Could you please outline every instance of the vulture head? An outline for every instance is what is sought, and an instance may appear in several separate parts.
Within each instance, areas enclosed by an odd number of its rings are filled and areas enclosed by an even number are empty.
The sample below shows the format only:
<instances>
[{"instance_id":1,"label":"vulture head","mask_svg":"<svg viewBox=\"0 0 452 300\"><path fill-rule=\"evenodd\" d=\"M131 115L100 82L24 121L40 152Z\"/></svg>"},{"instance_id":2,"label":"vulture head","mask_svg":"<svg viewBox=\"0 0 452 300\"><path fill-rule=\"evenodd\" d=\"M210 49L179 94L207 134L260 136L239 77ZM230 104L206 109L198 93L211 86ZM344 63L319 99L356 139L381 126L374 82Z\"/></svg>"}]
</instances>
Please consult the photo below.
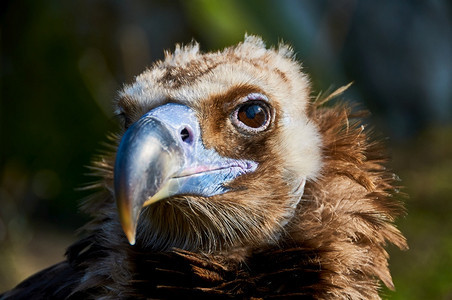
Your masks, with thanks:
<instances>
[{"instance_id":1,"label":"vulture head","mask_svg":"<svg viewBox=\"0 0 452 300\"><path fill-rule=\"evenodd\" d=\"M276 244L294 216L303 194L306 181L312 181L321 174L321 138L318 128L308 115L309 105L309 82L299 70L299 65L291 59L292 54L285 46L277 50L266 50L261 41L251 36L246 42L222 52L201 54L197 44L177 49L174 54L167 53L165 59L136 78L134 83L124 88L117 102L117 110L123 121L125 131L118 149L114 169L113 190L119 210L122 226L129 241L156 250L167 250L175 247L193 251L214 252L242 246L258 246L271 243Z\"/></svg>"},{"instance_id":2,"label":"vulture head","mask_svg":"<svg viewBox=\"0 0 452 300\"><path fill-rule=\"evenodd\" d=\"M386 157L381 145L361 123L361 113L355 113L345 104L332 104L328 101L344 91L344 87L324 97L312 98L309 81L289 46L267 49L260 38L248 35L242 43L218 52L202 53L197 43L176 47L174 53L166 52L163 60L157 62L120 91L115 106L123 126L111 153L101 157L94 166L103 179L96 185L101 191L85 204L85 210L93 215L93 220L85 228L86 236L67 250L67 261L51 268L53 280L64 286L55 291L49 283L33 290L48 296L111 298L172 298L176 297L213 298L311 298L378 299L379 281L393 289L385 245L391 243L403 249L407 248L405 239L393 223L404 210L402 204L393 198L397 185L396 176L385 167ZM63 269L65 276L59 276L55 268ZM21 286L30 293L30 282Z\"/></svg>"}]
</instances>

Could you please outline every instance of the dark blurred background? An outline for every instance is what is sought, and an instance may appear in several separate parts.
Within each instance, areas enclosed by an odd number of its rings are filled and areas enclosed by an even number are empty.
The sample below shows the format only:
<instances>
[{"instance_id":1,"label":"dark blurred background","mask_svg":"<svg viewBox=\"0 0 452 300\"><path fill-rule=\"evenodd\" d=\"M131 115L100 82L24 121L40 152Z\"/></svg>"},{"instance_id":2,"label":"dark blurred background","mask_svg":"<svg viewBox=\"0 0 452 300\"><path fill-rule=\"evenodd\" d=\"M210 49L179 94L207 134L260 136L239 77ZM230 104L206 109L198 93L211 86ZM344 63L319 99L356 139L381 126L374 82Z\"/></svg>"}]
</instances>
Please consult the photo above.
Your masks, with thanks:
<instances>
[{"instance_id":1,"label":"dark blurred background","mask_svg":"<svg viewBox=\"0 0 452 300\"><path fill-rule=\"evenodd\" d=\"M0 291L10 288L32 273L62 259L65 247L76 238L74 231L88 219L77 210L80 201L90 193L79 189L93 180L86 167L96 153L103 149L107 133L117 130L111 106L112 101L123 84L128 83L154 61L163 57L163 49L173 49L175 43L187 43L195 38L205 51L219 49L242 40L245 33L261 35L271 46L282 40L291 44L312 79L315 93L354 82L344 97L372 111L371 123L386 137L394 159L391 165L399 174L409 196L406 200L409 215L397 223L408 238L411 250L404 252L391 248L391 265L397 292L384 291L385 297L392 299L452 299L452 101L452 3L446 0L418 1L374 1L340 0L321 1L233 0L152 1L88 0L70 1L48 0L30 1L3 1L1 5L1 28L0 177Z\"/></svg>"}]
</instances>

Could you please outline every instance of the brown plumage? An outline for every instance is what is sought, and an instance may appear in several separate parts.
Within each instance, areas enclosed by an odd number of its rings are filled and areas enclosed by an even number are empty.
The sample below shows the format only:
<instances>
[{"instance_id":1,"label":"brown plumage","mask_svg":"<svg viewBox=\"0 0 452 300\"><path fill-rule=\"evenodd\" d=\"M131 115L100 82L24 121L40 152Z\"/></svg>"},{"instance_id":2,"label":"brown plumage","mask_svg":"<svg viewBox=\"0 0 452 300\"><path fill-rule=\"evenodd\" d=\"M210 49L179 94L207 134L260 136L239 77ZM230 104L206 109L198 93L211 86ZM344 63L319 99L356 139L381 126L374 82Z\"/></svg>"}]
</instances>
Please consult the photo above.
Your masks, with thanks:
<instances>
[{"instance_id":1,"label":"brown plumage","mask_svg":"<svg viewBox=\"0 0 452 300\"><path fill-rule=\"evenodd\" d=\"M67 260L35 275L4 295L4 299L27 298L64 298L127 299L166 298L225 299L310 298L379 299L380 280L392 290L393 285L388 266L388 255L383 246L391 242L403 250L407 248L405 239L392 222L404 212L402 204L393 198L397 185L396 176L384 167L387 160L382 146L360 122L361 114L354 114L346 104L323 105L332 97L311 101L309 84L289 48L283 45L276 49L266 49L261 40L255 37L247 37L243 43L216 53L200 54L196 44L180 48L140 76L121 92L117 107L124 119L125 129L138 122L141 116L167 103L180 103L195 111L202 137L203 148L212 149L222 157L251 161L257 164L256 170L239 176L225 183L228 191L207 196L198 193L173 195L143 208L136 232L136 244L130 246L122 231L115 203L123 204L114 186L114 161L121 159L121 151L99 158L94 167L104 179L98 185L102 190L85 204L85 210L93 216L93 221L84 227L86 236L67 250ZM265 110L268 125L259 131L238 124L232 112L243 109L244 101ZM129 230L127 217L122 216L124 231ZM134 239L135 234L128 233L129 240Z\"/></svg>"}]
</instances>

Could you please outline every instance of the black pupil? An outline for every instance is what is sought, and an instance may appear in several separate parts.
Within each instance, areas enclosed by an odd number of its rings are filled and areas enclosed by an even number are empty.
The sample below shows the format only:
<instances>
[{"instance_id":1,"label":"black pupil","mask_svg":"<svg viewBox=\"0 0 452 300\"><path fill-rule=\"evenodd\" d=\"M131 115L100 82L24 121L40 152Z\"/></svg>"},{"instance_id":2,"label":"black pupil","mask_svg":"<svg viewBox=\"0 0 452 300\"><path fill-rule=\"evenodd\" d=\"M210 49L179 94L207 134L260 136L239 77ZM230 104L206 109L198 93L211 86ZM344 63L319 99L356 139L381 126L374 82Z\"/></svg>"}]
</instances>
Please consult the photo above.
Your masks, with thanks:
<instances>
[{"instance_id":1,"label":"black pupil","mask_svg":"<svg viewBox=\"0 0 452 300\"><path fill-rule=\"evenodd\" d=\"M266 123L267 119L267 115L264 108L261 105L257 104L248 104L250 105L245 105L240 108L238 112L238 119L247 126L253 128L258 128L262 126Z\"/></svg>"}]
</instances>

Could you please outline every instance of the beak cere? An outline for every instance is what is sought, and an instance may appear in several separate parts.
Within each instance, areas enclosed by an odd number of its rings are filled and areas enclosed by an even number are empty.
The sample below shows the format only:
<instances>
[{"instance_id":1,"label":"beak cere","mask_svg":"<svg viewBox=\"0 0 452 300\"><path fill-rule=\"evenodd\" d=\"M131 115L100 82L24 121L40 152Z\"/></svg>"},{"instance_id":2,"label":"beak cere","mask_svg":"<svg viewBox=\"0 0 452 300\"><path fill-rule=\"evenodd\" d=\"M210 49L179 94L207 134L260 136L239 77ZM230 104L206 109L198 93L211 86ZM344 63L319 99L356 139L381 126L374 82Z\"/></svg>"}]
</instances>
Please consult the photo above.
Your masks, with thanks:
<instances>
[{"instance_id":1,"label":"beak cere","mask_svg":"<svg viewBox=\"0 0 452 300\"><path fill-rule=\"evenodd\" d=\"M206 149L203 145L200 132L199 122L194 111L185 105L170 103L153 109L144 115L126 131L121 141L117 152L114 173L114 191L119 213L119 218L126 236L131 245L135 244L136 230L140 213L143 207L172 196L179 195L198 195L208 197L229 191L225 184L243 174L255 171L258 164L252 161L239 160L222 157L214 149Z\"/></svg>"}]
</instances>

